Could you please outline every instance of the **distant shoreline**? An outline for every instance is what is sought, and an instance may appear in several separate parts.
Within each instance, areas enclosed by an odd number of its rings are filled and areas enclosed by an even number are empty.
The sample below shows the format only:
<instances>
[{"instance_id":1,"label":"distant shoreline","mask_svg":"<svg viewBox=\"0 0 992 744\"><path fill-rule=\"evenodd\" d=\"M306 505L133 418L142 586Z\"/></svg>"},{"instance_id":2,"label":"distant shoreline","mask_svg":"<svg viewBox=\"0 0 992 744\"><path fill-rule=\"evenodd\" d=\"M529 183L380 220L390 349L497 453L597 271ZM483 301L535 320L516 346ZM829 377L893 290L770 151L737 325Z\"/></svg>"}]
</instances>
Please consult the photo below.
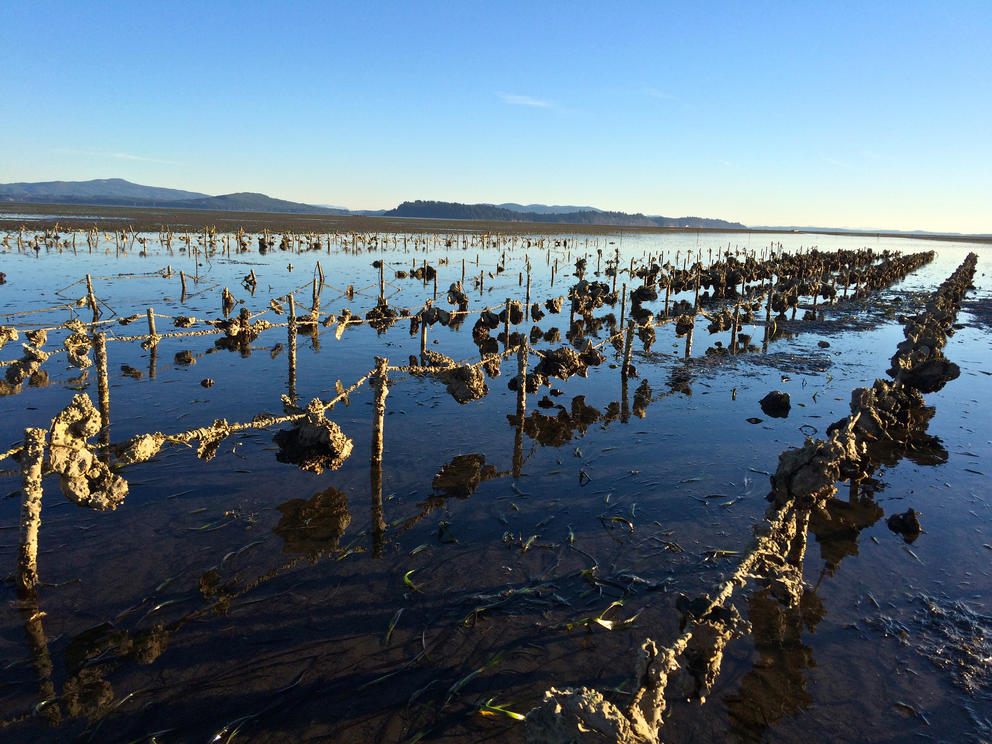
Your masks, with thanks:
<instances>
[{"instance_id":1,"label":"distant shoreline","mask_svg":"<svg viewBox=\"0 0 992 744\"><path fill-rule=\"evenodd\" d=\"M992 244L992 236L958 235L875 231L764 229L736 228L687 228L675 227L595 225L556 223L506 222L313 214L221 211L136 207L2 202L0 206L0 230L15 231L23 227L32 232L50 229L57 225L72 229L87 229L95 225L100 231L126 227L141 232L156 232L163 226L179 231L184 230L197 231L206 226L213 226L220 232L235 232L239 227L254 233L268 228L272 232L290 231L299 233L364 232L545 234L685 234L702 233L794 235L800 234L863 237L880 237ZM52 215L48 218L26 220L18 214Z\"/></svg>"}]
</instances>

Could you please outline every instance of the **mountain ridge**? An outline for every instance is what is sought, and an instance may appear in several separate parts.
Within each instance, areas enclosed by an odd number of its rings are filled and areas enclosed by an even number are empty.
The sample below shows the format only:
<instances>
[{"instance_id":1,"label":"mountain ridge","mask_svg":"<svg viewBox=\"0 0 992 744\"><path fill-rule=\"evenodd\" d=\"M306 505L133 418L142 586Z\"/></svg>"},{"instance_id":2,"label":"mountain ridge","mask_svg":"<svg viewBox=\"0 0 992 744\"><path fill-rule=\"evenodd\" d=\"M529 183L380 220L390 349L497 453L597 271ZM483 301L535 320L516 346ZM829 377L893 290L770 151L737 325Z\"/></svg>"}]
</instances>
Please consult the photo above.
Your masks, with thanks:
<instances>
[{"instance_id":1,"label":"mountain ridge","mask_svg":"<svg viewBox=\"0 0 992 744\"><path fill-rule=\"evenodd\" d=\"M351 210L313 205L275 198L256 192L238 192L214 196L190 191L137 184L118 178L76 182L68 181L26 182L0 184L0 202L147 207L154 208L308 214L339 216L357 215L469 220L642 227L717 228L746 229L743 224L720 219L689 217L672 218L603 210L593 207L506 203L499 205L489 203L477 204L423 200L405 201L392 210Z\"/></svg>"}]
</instances>

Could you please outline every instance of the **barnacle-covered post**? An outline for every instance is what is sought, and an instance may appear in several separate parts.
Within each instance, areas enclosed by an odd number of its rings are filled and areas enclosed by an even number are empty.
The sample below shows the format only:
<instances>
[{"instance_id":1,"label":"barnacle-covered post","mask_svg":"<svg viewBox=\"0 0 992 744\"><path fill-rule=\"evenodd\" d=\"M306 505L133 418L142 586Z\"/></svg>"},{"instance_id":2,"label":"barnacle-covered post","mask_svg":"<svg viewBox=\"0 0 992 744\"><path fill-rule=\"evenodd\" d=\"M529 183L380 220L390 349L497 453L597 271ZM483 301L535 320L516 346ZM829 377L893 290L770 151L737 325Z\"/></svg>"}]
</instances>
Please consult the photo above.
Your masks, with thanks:
<instances>
[{"instance_id":1,"label":"barnacle-covered post","mask_svg":"<svg viewBox=\"0 0 992 744\"><path fill-rule=\"evenodd\" d=\"M529 261L529 257L525 257L526 263L526 283L525 306L525 316L527 321L530 322L530 309L531 301L530 303L531 291L531 266Z\"/></svg>"},{"instance_id":2,"label":"barnacle-covered post","mask_svg":"<svg viewBox=\"0 0 992 744\"><path fill-rule=\"evenodd\" d=\"M41 518L42 494L42 466L44 458L46 433L44 429L29 427L24 430L24 444L20 455L22 496L21 513L21 527L17 582L19 589L26 592L32 590L38 582L37 560L38 536Z\"/></svg>"},{"instance_id":3,"label":"barnacle-covered post","mask_svg":"<svg viewBox=\"0 0 992 744\"><path fill-rule=\"evenodd\" d=\"M158 336L156 331L153 308L148 307L146 312L149 330L149 334L148 347L150 352L149 363L149 377L154 380L156 376L157 356L157 352Z\"/></svg>"},{"instance_id":4,"label":"barnacle-covered post","mask_svg":"<svg viewBox=\"0 0 992 744\"><path fill-rule=\"evenodd\" d=\"M505 307L506 316L504 326L505 335L504 344L504 351L508 350L510 345L510 326L511 304L511 298L506 298Z\"/></svg>"},{"instance_id":5,"label":"barnacle-covered post","mask_svg":"<svg viewBox=\"0 0 992 744\"><path fill-rule=\"evenodd\" d=\"M376 365L372 375L372 382L374 390L373 425L370 459L370 477L372 494L371 505L371 519L373 538L373 556L381 557L385 526L382 497L383 483L382 461L383 457L383 430L385 411L385 400L388 393L388 358L376 357Z\"/></svg>"},{"instance_id":6,"label":"barnacle-covered post","mask_svg":"<svg viewBox=\"0 0 992 744\"><path fill-rule=\"evenodd\" d=\"M740 319L740 302L738 301L735 307L731 336L730 351L731 354L736 354L737 348Z\"/></svg>"},{"instance_id":7,"label":"barnacle-covered post","mask_svg":"<svg viewBox=\"0 0 992 744\"><path fill-rule=\"evenodd\" d=\"M101 445L105 447L110 443L109 389L108 364L106 346L106 333L100 332L93 335L94 354L97 370L97 379L99 406L101 425L99 440ZM105 452L106 457L109 458L109 452Z\"/></svg>"},{"instance_id":8,"label":"barnacle-covered post","mask_svg":"<svg viewBox=\"0 0 992 744\"><path fill-rule=\"evenodd\" d=\"M420 327L420 352L422 355L425 353L427 346L428 324L422 316ZM432 306L432 301L428 300L426 303L426 310L429 311Z\"/></svg>"},{"instance_id":9,"label":"barnacle-covered post","mask_svg":"<svg viewBox=\"0 0 992 744\"><path fill-rule=\"evenodd\" d=\"M288 356L289 360L288 381L288 396L293 403L297 400L296 389L296 363L297 341L297 324L294 295L290 293L288 299L289 308L288 313L288 347L289 351Z\"/></svg>"},{"instance_id":10,"label":"barnacle-covered post","mask_svg":"<svg viewBox=\"0 0 992 744\"><path fill-rule=\"evenodd\" d=\"M94 323L100 318L100 313L93 289L91 274L86 274L86 280L88 296L88 302L93 314L93 321Z\"/></svg>"},{"instance_id":11,"label":"barnacle-covered post","mask_svg":"<svg viewBox=\"0 0 992 744\"><path fill-rule=\"evenodd\" d=\"M522 471L523 461L523 448L524 428L526 413L526 395L529 352L528 336L524 335L524 340L518 350L518 371L517 408L516 412L517 422L514 443L514 449L512 463L512 472L514 479L519 479Z\"/></svg>"}]
</instances>

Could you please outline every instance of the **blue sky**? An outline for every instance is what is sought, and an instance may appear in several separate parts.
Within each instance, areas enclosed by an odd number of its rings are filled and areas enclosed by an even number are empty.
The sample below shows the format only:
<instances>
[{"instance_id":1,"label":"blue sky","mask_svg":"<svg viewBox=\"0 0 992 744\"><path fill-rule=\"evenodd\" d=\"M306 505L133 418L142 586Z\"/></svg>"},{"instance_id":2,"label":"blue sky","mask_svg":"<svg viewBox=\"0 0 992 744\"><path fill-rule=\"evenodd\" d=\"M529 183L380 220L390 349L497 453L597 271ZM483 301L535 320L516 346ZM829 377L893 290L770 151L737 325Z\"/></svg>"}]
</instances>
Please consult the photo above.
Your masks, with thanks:
<instances>
[{"instance_id":1,"label":"blue sky","mask_svg":"<svg viewBox=\"0 0 992 744\"><path fill-rule=\"evenodd\" d=\"M756 225L813 225L992 233L992 2L603 3L461 2L442 3L62 2L3 0L0 14L0 182L122 177L137 182L216 194L252 190L292 200L360 208L389 208L406 199L591 205L630 212L718 217Z\"/></svg>"}]
</instances>

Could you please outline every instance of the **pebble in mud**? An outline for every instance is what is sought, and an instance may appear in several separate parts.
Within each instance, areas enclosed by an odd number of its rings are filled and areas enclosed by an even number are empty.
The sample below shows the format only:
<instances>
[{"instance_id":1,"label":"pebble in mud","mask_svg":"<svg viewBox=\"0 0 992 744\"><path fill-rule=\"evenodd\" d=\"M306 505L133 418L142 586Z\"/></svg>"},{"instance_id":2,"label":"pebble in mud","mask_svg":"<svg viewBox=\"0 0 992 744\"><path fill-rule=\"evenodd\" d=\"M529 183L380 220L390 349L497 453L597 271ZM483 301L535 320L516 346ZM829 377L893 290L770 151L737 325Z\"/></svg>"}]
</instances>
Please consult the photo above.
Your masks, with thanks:
<instances>
[{"instance_id":1,"label":"pebble in mud","mask_svg":"<svg viewBox=\"0 0 992 744\"><path fill-rule=\"evenodd\" d=\"M216 382L211 378L204 378L200 383L202 387L207 388L212 387Z\"/></svg>"},{"instance_id":2,"label":"pebble in mud","mask_svg":"<svg viewBox=\"0 0 992 744\"><path fill-rule=\"evenodd\" d=\"M830 347L830 343L824 340L820 340L817 344L819 348L828 348Z\"/></svg>"}]
</instances>

